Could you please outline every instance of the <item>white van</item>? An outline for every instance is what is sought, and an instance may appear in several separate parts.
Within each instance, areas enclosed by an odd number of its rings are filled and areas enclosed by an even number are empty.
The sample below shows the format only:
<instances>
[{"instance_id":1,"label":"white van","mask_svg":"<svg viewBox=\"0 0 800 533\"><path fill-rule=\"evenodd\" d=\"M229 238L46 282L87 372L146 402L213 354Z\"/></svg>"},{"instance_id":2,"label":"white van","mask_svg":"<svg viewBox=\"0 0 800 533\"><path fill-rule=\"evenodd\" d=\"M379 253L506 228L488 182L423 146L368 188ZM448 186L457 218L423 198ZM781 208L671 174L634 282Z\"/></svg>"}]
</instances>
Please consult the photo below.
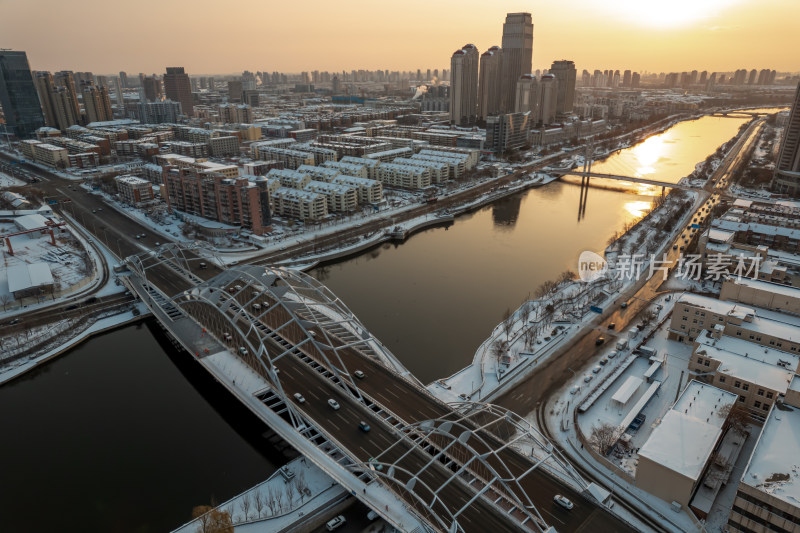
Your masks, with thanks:
<instances>
[{"instance_id":1,"label":"white van","mask_svg":"<svg viewBox=\"0 0 800 533\"><path fill-rule=\"evenodd\" d=\"M344 525L346 522L345 518L341 515L339 515L334 518L326 523L326 527L327 531L333 531Z\"/></svg>"}]
</instances>

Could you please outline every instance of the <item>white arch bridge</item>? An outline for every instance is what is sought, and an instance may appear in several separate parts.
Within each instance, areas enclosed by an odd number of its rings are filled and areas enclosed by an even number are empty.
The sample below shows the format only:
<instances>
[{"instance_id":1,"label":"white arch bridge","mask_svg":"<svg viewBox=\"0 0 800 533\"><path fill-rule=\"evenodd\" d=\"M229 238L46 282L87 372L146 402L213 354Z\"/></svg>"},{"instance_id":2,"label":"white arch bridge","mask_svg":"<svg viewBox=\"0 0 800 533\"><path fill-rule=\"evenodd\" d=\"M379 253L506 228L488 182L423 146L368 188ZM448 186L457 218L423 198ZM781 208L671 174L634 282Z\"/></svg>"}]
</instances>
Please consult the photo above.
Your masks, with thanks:
<instances>
[{"instance_id":1,"label":"white arch bridge","mask_svg":"<svg viewBox=\"0 0 800 533\"><path fill-rule=\"evenodd\" d=\"M124 282L139 295L172 338L190 353L243 403L280 436L400 531L481 532L530 531L635 531L608 511L595 495L605 492L582 478L537 429L521 417L496 405L465 402L447 405L430 394L331 291L311 277L294 270L244 265L214 274L200 267L200 252L185 246L170 245L125 259L131 273ZM552 502L555 494L563 494L576 504L570 512ZM359 427L362 421L371 427L367 432Z\"/></svg>"}]
</instances>

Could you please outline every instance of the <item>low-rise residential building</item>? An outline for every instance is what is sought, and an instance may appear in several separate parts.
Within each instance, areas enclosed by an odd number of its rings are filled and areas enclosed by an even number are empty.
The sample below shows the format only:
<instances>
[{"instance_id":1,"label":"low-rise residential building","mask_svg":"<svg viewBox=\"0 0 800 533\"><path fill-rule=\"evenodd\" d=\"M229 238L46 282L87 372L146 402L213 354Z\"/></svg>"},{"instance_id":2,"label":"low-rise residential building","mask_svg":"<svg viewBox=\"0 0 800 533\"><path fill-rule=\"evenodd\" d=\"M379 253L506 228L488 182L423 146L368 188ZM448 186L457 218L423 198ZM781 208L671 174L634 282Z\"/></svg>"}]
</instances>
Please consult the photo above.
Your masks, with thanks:
<instances>
[{"instance_id":1,"label":"low-rise residential building","mask_svg":"<svg viewBox=\"0 0 800 533\"><path fill-rule=\"evenodd\" d=\"M362 157L346 156L340 159L340 162L364 166L367 168L367 178L373 180L377 180L377 170L380 165L380 161L375 159L370 159Z\"/></svg>"},{"instance_id":2,"label":"low-rise residential building","mask_svg":"<svg viewBox=\"0 0 800 533\"><path fill-rule=\"evenodd\" d=\"M48 143L44 143L37 141L31 141L31 144L26 145L23 141L23 147L26 147L30 150L30 156L37 162L56 168L65 168L69 167L68 149ZM23 152L26 150L23 148Z\"/></svg>"},{"instance_id":3,"label":"low-rise residential building","mask_svg":"<svg viewBox=\"0 0 800 533\"><path fill-rule=\"evenodd\" d=\"M341 174L332 179L332 183L336 183L356 187L358 195L358 203L362 205L371 204L375 205L383 201L383 188L381 182L374 180Z\"/></svg>"},{"instance_id":4,"label":"low-rise residential building","mask_svg":"<svg viewBox=\"0 0 800 533\"><path fill-rule=\"evenodd\" d=\"M322 165L325 167L334 169L343 174L368 179L369 173L368 167L365 165L350 163L339 161L327 161Z\"/></svg>"},{"instance_id":5,"label":"low-rise residential building","mask_svg":"<svg viewBox=\"0 0 800 533\"><path fill-rule=\"evenodd\" d=\"M329 212L350 212L355 211L358 206L358 197L357 188L350 185L311 180L303 187L307 190L325 195Z\"/></svg>"},{"instance_id":6,"label":"low-rise residential building","mask_svg":"<svg viewBox=\"0 0 800 533\"><path fill-rule=\"evenodd\" d=\"M308 174L314 179L320 181L331 182L336 176L340 175L339 170L335 168L307 165L302 165L296 170L301 173Z\"/></svg>"},{"instance_id":7,"label":"low-rise residential building","mask_svg":"<svg viewBox=\"0 0 800 533\"><path fill-rule=\"evenodd\" d=\"M326 197L323 195L315 192L284 187L280 187L273 193L275 214L279 216L294 218L304 221L315 221L324 218L328 213Z\"/></svg>"},{"instance_id":8,"label":"low-rise residential building","mask_svg":"<svg viewBox=\"0 0 800 533\"><path fill-rule=\"evenodd\" d=\"M254 143L251 147L251 154L254 159L267 160L272 160L283 164L285 168L292 169L296 169L302 165L315 165L315 160L314 155L307 152L284 148L275 147L261 143Z\"/></svg>"},{"instance_id":9,"label":"low-rise residential building","mask_svg":"<svg viewBox=\"0 0 800 533\"><path fill-rule=\"evenodd\" d=\"M430 171L425 168L417 166L402 165L391 163L382 163L378 170L378 179L385 185L401 188L412 189L421 189L430 187L431 183Z\"/></svg>"},{"instance_id":10,"label":"low-rise residential building","mask_svg":"<svg viewBox=\"0 0 800 533\"><path fill-rule=\"evenodd\" d=\"M209 141L210 152L213 157L221 157L239 154L239 140L238 136L220 136L211 138Z\"/></svg>"},{"instance_id":11,"label":"low-rise residential building","mask_svg":"<svg viewBox=\"0 0 800 533\"><path fill-rule=\"evenodd\" d=\"M272 169L267 175L268 178L276 178L280 180L281 186L301 190L305 188L312 179L311 175L294 170L286 169Z\"/></svg>"},{"instance_id":12,"label":"low-rise residential building","mask_svg":"<svg viewBox=\"0 0 800 533\"><path fill-rule=\"evenodd\" d=\"M421 159L403 158L396 158L391 163L404 165L417 166L427 169L430 173L432 183L440 184L446 182L449 176L449 166L446 162L440 161L433 161Z\"/></svg>"},{"instance_id":13,"label":"low-rise residential building","mask_svg":"<svg viewBox=\"0 0 800 533\"><path fill-rule=\"evenodd\" d=\"M134 176L127 176L117 176L115 180L121 201L125 203L136 207L154 201L153 185L150 181Z\"/></svg>"},{"instance_id":14,"label":"low-rise residential building","mask_svg":"<svg viewBox=\"0 0 800 533\"><path fill-rule=\"evenodd\" d=\"M411 147L401 147L382 151L369 153L364 154L363 158L383 162L390 162L399 157L407 157L413 155L414 151Z\"/></svg>"}]
</instances>

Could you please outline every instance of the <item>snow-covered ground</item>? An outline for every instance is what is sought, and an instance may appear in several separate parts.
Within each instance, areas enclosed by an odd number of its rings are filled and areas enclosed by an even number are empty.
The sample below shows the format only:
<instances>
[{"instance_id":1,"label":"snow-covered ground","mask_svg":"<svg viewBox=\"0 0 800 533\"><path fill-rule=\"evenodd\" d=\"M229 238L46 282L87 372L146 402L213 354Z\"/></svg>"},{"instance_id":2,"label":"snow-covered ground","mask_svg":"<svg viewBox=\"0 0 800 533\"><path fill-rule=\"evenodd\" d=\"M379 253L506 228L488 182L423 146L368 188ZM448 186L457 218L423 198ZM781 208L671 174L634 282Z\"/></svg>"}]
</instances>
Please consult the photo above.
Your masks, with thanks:
<instances>
[{"instance_id":1,"label":"snow-covered ground","mask_svg":"<svg viewBox=\"0 0 800 533\"><path fill-rule=\"evenodd\" d=\"M6 188L14 186L20 186L25 185L25 182L21 180L8 175L4 173L0 172L0 189Z\"/></svg>"},{"instance_id":2,"label":"snow-covered ground","mask_svg":"<svg viewBox=\"0 0 800 533\"><path fill-rule=\"evenodd\" d=\"M49 234L32 233L9 237L13 251L13 255L9 253L4 241L2 251L2 268L0 268L0 301L3 305L3 313L23 306L27 306L50 300L54 300L63 294L81 287L92 280L92 266L90 256L70 229L62 232L58 227L54 231L56 244L53 245ZM8 268L13 266L41 262L48 263L54 282L54 290L46 292L39 297L29 297L17 299L9 292L8 277ZM18 231L14 224L0 222L0 235Z\"/></svg>"}]
</instances>

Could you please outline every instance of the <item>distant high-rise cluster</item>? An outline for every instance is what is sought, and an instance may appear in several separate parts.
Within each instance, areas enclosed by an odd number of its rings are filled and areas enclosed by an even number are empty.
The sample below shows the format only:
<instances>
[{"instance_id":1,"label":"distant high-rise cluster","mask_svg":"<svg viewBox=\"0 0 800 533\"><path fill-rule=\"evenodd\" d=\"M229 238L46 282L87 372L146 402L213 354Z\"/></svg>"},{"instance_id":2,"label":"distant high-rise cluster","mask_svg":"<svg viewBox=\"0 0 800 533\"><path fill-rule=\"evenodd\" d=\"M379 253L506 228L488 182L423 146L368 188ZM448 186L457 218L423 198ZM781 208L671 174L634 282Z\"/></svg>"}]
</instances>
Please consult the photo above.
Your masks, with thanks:
<instances>
[{"instance_id":1,"label":"distant high-rise cluster","mask_svg":"<svg viewBox=\"0 0 800 533\"><path fill-rule=\"evenodd\" d=\"M530 126L554 122L558 116L568 116L573 110L577 73L573 61L563 60L554 62L549 72L542 75L532 73L533 31L532 17L530 13L509 13L503 25L502 46L493 46L478 57L478 51L472 44L455 52L451 60L450 116L453 123L465 126L473 125L477 120L485 121L492 116L515 113L528 113L528 118L523 122Z\"/></svg>"}]
</instances>

